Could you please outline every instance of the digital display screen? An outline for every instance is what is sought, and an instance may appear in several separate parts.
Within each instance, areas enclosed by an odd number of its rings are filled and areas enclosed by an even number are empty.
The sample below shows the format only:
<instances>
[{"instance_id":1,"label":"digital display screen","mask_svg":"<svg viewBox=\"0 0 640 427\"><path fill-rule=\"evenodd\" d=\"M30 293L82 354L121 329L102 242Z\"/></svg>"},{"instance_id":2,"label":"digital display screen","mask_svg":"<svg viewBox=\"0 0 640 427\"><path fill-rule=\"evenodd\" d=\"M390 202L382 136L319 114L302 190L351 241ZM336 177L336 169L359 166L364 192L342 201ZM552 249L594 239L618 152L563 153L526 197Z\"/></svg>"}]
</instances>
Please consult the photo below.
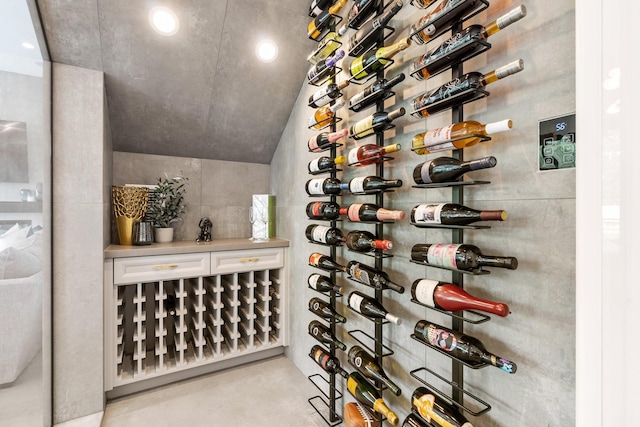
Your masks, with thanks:
<instances>
[{"instance_id":1,"label":"digital display screen","mask_svg":"<svg viewBox=\"0 0 640 427\"><path fill-rule=\"evenodd\" d=\"M543 120L539 122L539 170L551 170L571 168L575 168L576 152L576 135L575 130L576 126L575 113L569 115Z\"/></svg>"}]
</instances>

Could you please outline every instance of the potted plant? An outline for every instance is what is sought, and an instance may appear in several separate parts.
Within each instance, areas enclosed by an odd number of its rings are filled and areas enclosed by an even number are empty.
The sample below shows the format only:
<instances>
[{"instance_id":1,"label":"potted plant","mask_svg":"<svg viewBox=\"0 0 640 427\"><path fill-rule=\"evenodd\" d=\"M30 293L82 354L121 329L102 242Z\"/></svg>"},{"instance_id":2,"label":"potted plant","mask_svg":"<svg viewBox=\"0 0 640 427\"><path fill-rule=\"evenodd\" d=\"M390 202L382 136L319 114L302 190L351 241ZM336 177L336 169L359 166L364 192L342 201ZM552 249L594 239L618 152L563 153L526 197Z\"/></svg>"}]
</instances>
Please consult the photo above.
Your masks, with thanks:
<instances>
[{"instance_id":1,"label":"potted plant","mask_svg":"<svg viewBox=\"0 0 640 427\"><path fill-rule=\"evenodd\" d=\"M154 233L156 243L165 243L173 241L173 223L182 220L180 217L185 211L184 197L186 192L185 186L189 178L179 176L174 178L158 178L158 182L153 194L150 198L147 214L148 218L153 222L155 228Z\"/></svg>"}]
</instances>

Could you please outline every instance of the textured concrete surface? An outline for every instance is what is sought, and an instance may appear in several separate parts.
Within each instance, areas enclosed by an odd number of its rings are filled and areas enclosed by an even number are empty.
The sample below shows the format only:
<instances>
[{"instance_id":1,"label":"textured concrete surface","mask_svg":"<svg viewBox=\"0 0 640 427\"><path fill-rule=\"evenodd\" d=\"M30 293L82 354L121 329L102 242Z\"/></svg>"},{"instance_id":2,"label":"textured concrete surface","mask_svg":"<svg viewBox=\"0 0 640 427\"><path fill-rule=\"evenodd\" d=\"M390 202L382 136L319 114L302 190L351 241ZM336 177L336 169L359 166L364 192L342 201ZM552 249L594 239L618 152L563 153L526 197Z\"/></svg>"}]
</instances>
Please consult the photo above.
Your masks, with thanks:
<instances>
[{"instance_id":1,"label":"textured concrete surface","mask_svg":"<svg viewBox=\"0 0 640 427\"><path fill-rule=\"evenodd\" d=\"M575 112L574 43L574 1L543 1L525 5L529 13L523 20L491 37L492 49L464 64L464 70L484 73L519 58L524 58L525 71L488 86L490 97L464 106L465 118L485 123L510 118L515 125L511 132L495 135L492 141L464 150L465 160L494 154L499 162L495 168L470 175L473 179L491 180L491 184L465 189L465 205L479 209L506 209L510 219L487 230L465 230L464 241L478 245L487 254L517 256L520 264L516 271L492 269L489 276L464 277L466 290L481 297L507 303L512 312L506 319L494 316L490 322L464 328L468 333L482 340L490 351L518 363L518 372L512 376L492 367L476 370L464 368L465 388L493 406L490 412L471 421L481 426L556 426L575 425L575 170L538 172L538 120ZM272 189L277 196L279 236L291 240L291 337L287 354L306 375L317 371L307 352L316 343L306 332L307 325L314 317L307 308L309 298L319 295L307 287L307 275L319 271L308 266L308 254L314 251L329 253L326 248L308 243L303 231L310 222L303 211L310 200L303 188L308 179L307 162L321 155L308 152L304 142L317 133L307 130L306 121L312 111L306 101L316 88L304 85L301 91L272 163ZM451 318L410 303L410 284L419 277L450 281L452 275L444 270L423 267L409 262L412 244L446 242L452 238L449 230L429 230L412 227L407 219L384 227L384 237L394 241L393 257L384 261L385 271L408 290L403 294L384 292L384 307L404 320L402 325L384 325L384 343L396 352L384 360L384 369L403 388L400 398L385 392L385 400L403 419L410 409L409 395L421 384L409 375L409 371L425 366L450 378L451 360L409 338L417 320L426 319L449 326ZM446 152L421 157L410 151L412 135L451 123L451 113L445 112L419 121L407 115L396 121L396 128L385 133L385 143L402 143L403 149L384 165L385 177L404 180L404 187L385 195L385 207L409 211L416 204L451 200L451 189L431 190L411 188L413 168L421 162L450 153ZM408 78L395 88L396 96L385 102L386 111L403 106L410 112L412 98L451 80L447 72L421 83L408 76L411 61L436 46L412 46L394 58L396 62L387 70L387 77L404 71ZM349 346L357 343L346 333L359 328L373 334L373 324L348 310L344 296L335 308L349 318L344 327L338 327L338 337ZM397 41L424 13L406 3L392 24L397 31L386 44ZM487 24L515 6L508 0L499 0L467 23ZM339 130L372 113L374 108L355 114L345 108L338 110ZM357 176L375 175L374 166L346 169L337 176L344 181ZM373 264L373 260L338 248L338 263L356 259ZM338 281L349 292L356 289L372 295L371 289L339 276ZM337 199L342 206L358 201L373 202L374 196L343 196ZM343 222L338 225L344 232L357 229L374 230L373 225ZM376 143L373 137L358 142L347 139L338 155L364 143ZM351 84L344 92L347 99L364 88ZM445 393L450 389L430 378ZM352 399L340 380L347 401ZM343 363L347 363L344 352L338 352Z\"/></svg>"}]
</instances>

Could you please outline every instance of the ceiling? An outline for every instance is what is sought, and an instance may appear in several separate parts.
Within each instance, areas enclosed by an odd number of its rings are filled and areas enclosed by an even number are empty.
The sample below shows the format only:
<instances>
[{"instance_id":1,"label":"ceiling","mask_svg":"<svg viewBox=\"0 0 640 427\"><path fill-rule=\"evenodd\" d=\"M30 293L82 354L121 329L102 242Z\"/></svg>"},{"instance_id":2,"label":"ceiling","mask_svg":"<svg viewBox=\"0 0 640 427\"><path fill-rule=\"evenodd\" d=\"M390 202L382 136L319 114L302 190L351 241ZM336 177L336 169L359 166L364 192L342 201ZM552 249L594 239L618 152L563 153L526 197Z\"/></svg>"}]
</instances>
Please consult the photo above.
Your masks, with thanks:
<instances>
[{"instance_id":1,"label":"ceiling","mask_svg":"<svg viewBox=\"0 0 640 427\"><path fill-rule=\"evenodd\" d=\"M309 68L306 57L316 44L306 37L309 0L37 0L51 58L54 62L104 71L113 148L118 151L269 164ZM148 24L148 11L156 6L168 6L179 17L180 27L176 36L168 37L156 33ZM254 54L256 44L263 38L273 39L279 47L279 57L272 63L261 63Z\"/></svg>"}]
</instances>

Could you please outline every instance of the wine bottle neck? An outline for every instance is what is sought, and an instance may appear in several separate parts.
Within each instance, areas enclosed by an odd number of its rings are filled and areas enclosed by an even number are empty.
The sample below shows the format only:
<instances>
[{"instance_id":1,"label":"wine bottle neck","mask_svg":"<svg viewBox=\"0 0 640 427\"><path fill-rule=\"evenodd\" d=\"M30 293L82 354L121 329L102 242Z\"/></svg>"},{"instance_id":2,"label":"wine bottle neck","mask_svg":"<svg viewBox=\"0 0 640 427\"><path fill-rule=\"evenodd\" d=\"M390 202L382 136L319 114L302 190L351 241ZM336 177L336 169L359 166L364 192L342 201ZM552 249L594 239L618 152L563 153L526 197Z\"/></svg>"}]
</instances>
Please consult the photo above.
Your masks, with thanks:
<instances>
[{"instance_id":1,"label":"wine bottle neck","mask_svg":"<svg viewBox=\"0 0 640 427\"><path fill-rule=\"evenodd\" d=\"M486 26L483 31L485 37L488 37L494 34L526 16L526 8L522 5L521 5Z\"/></svg>"},{"instance_id":2,"label":"wine bottle neck","mask_svg":"<svg viewBox=\"0 0 640 427\"><path fill-rule=\"evenodd\" d=\"M467 170L477 170L481 169L492 168L497 165L497 159L492 156L481 158L481 159L474 160L461 164L461 168Z\"/></svg>"},{"instance_id":3,"label":"wine bottle neck","mask_svg":"<svg viewBox=\"0 0 640 427\"><path fill-rule=\"evenodd\" d=\"M486 266L506 268L509 269L514 270L518 267L518 262L516 258L512 257L504 257L484 255L478 255L477 258L478 264L481 266Z\"/></svg>"},{"instance_id":4,"label":"wine bottle neck","mask_svg":"<svg viewBox=\"0 0 640 427\"><path fill-rule=\"evenodd\" d=\"M485 351L481 355L481 359L485 362L494 366L506 372L511 374L515 373L517 369L517 365L513 362L503 358L497 356L491 353Z\"/></svg>"},{"instance_id":5,"label":"wine bottle neck","mask_svg":"<svg viewBox=\"0 0 640 427\"><path fill-rule=\"evenodd\" d=\"M521 59L515 61L488 73L482 76L481 80L484 85L486 85L521 71L524 69L524 61Z\"/></svg>"},{"instance_id":6,"label":"wine bottle neck","mask_svg":"<svg viewBox=\"0 0 640 427\"><path fill-rule=\"evenodd\" d=\"M383 86L383 90L387 90L398 84L404 80L405 79L405 75L404 73L400 73L384 83Z\"/></svg>"},{"instance_id":7,"label":"wine bottle neck","mask_svg":"<svg viewBox=\"0 0 640 427\"><path fill-rule=\"evenodd\" d=\"M507 219L507 212L502 210L487 210L485 211L481 211L480 214L480 220L487 221L503 221Z\"/></svg>"}]
</instances>

